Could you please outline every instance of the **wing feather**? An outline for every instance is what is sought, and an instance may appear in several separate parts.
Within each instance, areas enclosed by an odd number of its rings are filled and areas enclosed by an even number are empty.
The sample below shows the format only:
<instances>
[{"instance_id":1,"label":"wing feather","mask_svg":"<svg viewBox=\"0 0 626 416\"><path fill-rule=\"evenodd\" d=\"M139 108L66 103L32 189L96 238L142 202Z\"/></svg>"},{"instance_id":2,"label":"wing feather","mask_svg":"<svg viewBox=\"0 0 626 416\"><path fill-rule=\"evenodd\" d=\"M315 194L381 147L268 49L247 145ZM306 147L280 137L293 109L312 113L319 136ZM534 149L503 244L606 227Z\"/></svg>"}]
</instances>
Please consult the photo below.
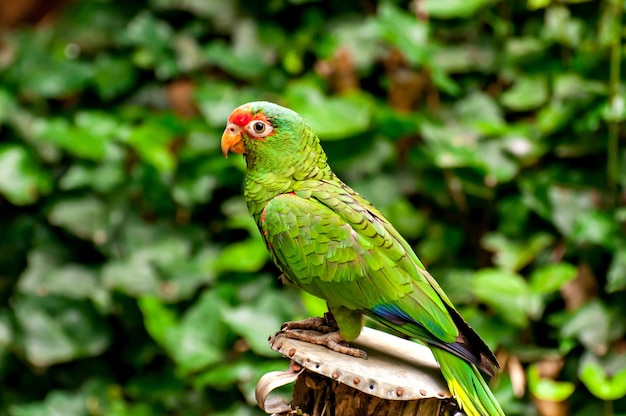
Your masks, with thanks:
<instances>
[{"instance_id":1,"label":"wing feather","mask_svg":"<svg viewBox=\"0 0 626 416\"><path fill-rule=\"evenodd\" d=\"M425 329L423 338L434 338L441 342L454 342L458 336L458 329L447 309L445 302L424 274L422 265L408 245L375 208L364 204L353 196L344 194L341 188L336 191L342 197L337 197L328 189L318 192L313 189L311 193L292 193L279 195L270 201L264 209L260 226L275 261L291 282L327 302L376 316L376 307L383 305L398 305L409 318Z\"/></svg>"}]
</instances>

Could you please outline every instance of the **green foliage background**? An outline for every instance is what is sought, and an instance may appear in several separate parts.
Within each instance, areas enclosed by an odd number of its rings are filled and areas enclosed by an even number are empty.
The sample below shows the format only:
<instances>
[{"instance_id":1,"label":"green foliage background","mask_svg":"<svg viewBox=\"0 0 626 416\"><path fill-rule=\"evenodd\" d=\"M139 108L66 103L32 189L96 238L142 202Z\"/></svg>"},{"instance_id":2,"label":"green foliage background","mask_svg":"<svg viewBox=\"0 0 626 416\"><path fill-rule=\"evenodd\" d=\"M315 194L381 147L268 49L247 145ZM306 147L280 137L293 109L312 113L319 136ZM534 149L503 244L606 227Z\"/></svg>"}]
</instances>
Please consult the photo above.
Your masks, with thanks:
<instances>
[{"instance_id":1,"label":"green foliage background","mask_svg":"<svg viewBox=\"0 0 626 416\"><path fill-rule=\"evenodd\" d=\"M622 69L624 32L621 1L479 0L359 1L272 0L266 2L205 0L77 1L67 3L38 23L3 29L0 59L0 315L0 415L259 415L252 392L259 375L288 365L270 350L265 339L284 321L320 312L320 304L280 284L241 197L244 164L240 157L223 158L218 145L229 111L245 102L264 98L298 110L320 135L335 171L347 182L379 206L412 244L464 315L498 353L506 370L492 385L508 414L626 414L626 148L623 137L626 93ZM554 404L557 413L546 413L546 402Z\"/></svg>"}]
</instances>

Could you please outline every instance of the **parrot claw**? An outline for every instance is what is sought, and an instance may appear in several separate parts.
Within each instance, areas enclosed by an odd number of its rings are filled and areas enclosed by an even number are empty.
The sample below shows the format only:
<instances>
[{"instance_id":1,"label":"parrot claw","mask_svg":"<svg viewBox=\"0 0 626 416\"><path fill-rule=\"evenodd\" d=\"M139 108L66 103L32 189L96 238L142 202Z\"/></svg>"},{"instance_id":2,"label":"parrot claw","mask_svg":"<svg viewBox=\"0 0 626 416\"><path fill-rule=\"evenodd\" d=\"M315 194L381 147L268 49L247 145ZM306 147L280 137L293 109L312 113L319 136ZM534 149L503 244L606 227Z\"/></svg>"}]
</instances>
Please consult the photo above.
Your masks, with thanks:
<instances>
[{"instance_id":1,"label":"parrot claw","mask_svg":"<svg viewBox=\"0 0 626 416\"><path fill-rule=\"evenodd\" d=\"M323 332L315 330L312 331L308 329L302 332L302 328L298 328L288 327L288 324L298 324L303 321L291 322L285 324L279 333L288 338L294 339L313 344L325 346L333 351L358 358L367 359L368 357L367 352L355 347L349 346L342 337L338 330Z\"/></svg>"},{"instance_id":2,"label":"parrot claw","mask_svg":"<svg viewBox=\"0 0 626 416\"><path fill-rule=\"evenodd\" d=\"M332 332L339 331L335 321L330 321L326 315L323 317L313 317L298 321L292 321L284 323L281 327L281 332L284 332L294 330L307 330L320 332L326 334Z\"/></svg>"}]
</instances>

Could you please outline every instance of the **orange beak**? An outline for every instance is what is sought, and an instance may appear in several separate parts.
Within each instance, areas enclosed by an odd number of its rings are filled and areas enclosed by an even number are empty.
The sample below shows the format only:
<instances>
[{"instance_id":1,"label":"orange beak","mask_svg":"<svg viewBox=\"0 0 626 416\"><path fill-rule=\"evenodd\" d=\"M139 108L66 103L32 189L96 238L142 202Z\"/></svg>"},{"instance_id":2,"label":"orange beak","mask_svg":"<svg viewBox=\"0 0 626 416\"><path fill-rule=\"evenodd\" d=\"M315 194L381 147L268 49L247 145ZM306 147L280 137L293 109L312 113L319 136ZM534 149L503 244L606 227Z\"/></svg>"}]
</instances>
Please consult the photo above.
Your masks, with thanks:
<instances>
[{"instance_id":1,"label":"orange beak","mask_svg":"<svg viewBox=\"0 0 626 416\"><path fill-rule=\"evenodd\" d=\"M229 123L226 128L222 136L221 141L221 146L222 152L225 158L227 158L229 152L237 153L241 154L245 153L245 149L241 131L240 127L233 123Z\"/></svg>"}]
</instances>

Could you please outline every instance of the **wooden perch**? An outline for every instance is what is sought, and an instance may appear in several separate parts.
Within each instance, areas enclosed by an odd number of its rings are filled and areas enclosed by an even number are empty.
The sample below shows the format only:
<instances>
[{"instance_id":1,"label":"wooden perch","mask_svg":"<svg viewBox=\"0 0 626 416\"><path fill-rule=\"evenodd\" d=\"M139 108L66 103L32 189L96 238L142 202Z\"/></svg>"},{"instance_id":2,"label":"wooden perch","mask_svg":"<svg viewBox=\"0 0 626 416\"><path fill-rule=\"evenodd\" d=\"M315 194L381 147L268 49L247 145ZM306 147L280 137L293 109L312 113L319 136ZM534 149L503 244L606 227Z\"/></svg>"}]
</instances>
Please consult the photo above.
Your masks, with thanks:
<instances>
[{"instance_id":1,"label":"wooden perch","mask_svg":"<svg viewBox=\"0 0 626 416\"><path fill-rule=\"evenodd\" d=\"M452 415L459 410L447 388L436 361L427 347L389 334L366 327L353 344L369 353L367 360L335 352L325 347L288 338L279 333L269 339L271 348L291 360L289 370L268 373L259 380L256 391L257 402L265 412L279 416L295 415L312 416L364 416L371 415L386 416L427 416ZM270 393L277 388L296 381L291 403L287 404L280 397L270 397Z\"/></svg>"}]
</instances>

